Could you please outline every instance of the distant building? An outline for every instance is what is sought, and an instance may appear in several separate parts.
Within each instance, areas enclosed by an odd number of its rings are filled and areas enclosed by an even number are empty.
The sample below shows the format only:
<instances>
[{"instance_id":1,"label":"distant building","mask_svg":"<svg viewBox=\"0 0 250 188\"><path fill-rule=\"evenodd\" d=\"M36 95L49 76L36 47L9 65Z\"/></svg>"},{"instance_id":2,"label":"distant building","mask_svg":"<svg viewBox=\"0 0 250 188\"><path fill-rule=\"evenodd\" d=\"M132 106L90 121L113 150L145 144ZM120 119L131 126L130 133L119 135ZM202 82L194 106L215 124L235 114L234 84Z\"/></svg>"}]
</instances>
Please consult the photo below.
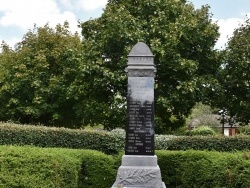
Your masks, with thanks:
<instances>
[{"instance_id":1,"label":"distant building","mask_svg":"<svg viewBox=\"0 0 250 188\"><path fill-rule=\"evenodd\" d=\"M224 131L223 131L225 136L233 136L238 134L239 133L238 126L234 125L235 126L231 126L227 124L228 125L224 125Z\"/></svg>"}]
</instances>

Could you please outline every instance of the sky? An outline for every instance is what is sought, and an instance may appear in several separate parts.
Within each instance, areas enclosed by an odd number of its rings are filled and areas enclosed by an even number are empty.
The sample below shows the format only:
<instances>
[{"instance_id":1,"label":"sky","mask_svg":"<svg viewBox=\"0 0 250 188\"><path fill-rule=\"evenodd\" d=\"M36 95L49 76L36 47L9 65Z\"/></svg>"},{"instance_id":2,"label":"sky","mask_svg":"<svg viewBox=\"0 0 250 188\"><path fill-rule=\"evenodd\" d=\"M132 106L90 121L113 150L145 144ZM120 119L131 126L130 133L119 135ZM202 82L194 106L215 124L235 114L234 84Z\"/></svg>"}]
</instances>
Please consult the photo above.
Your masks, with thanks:
<instances>
[{"instance_id":1,"label":"sky","mask_svg":"<svg viewBox=\"0 0 250 188\"><path fill-rule=\"evenodd\" d=\"M100 17L107 2L107 0L0 0L0 43L4 40L9 46L13 47L18 42L22 41L22 38L28 31L33 29L34 25L38 26L44 26L47 22L51 27L55 27L58 23L63 24L66 20L69 22L72 33L79 32L80 34L81 30L77 27L79 21L81 22L89 20L91 18L95 18ZM211 7L209 12L213 14L212 18L214 22L217 22L220 27L219 31L221 35L215 47L217 49L223 49L229 37L232 36L234 29L238 27L240 23L243 23L246 16L250 17L250 0L190 0L188 1L194 4L195 8L199 8L203 5L207 4Z\"/></svg>"}]
</instances>

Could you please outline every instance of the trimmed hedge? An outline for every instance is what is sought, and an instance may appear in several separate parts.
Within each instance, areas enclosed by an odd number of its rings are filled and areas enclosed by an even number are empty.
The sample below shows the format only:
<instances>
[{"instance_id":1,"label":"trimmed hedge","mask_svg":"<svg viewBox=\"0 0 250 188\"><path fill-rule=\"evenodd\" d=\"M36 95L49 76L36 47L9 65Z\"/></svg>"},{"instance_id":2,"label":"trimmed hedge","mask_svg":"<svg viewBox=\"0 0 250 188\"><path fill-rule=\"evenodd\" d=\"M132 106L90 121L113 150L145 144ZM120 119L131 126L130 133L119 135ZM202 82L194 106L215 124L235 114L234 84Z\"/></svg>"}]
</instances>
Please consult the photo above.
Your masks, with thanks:
<instances>
[{"instance_id":1,"label":"trimmed hedge","mask_svg":"<svg viewBox=\"0 0 250 188\"><path fill-rule=\"evenodd\" d=\"M228 137L224 136L193 136L177 137L169 141L167 147L166 145L161 147L160 146L161 150L166 150L164 149L171 150L187 150L191 149L198 150L209 150L220 151L229 152L239 150L237 151L242 151L250 149L250 136L245 136L241 135L243 136L232 136Z\"/></svg>"},{"instance_id":2,"label":"trimmed hedge","mask_svg":"<svg viewBox=\"0 0 250 188\"><path fill-rule=\"evenodd\" d=\"M168 188L233 188L250 188L250 152L241 152L229 153L223 152L201 151L189 150L187 151L157 151L158 161L161 171L163 180Z\"/></svg>"},{"instance_id":3,"label":"trimmed hedge","mask_svg":"<svg viewBox=\"0 0 250 188\"><path fill-rule=\"evenodd\" d=\"M61 148L82 149L90 149L97 150L103 152L107 154L116 154L120 151L124 150L125 138L117 134L113 134L109 132L105 131L73 129L51 127L25 125L2 123L0 126L0 145L32 145L42 147L57 147Z\"/></svg>"},{"instance_id":4,"label":"trimmed hedge","mask_svg":"<svg viewBox=\"0 0 250 188\"><path fill-rule=\"evenodd\" d=\"M119 165L120 167L122 154L112 157L97 151L85 150L79 150L51 148L42 148L27 146L0 146L0 187L11 188L34 188L100 188L110 188L115 181ZM158 163L160 167L163 180L168 188L234 188L250 188L250 152L235 152L229 153L225 152L199 151L192 150L184 151L168 151L156 151L158 158Z\"/></svg>"},{"instance_id":5,"label":"trimmed hedge","mask_svg":"<svg viewBox=\"0 0 250 188\"><path fill-rule=\"evenodd\" d=\"M35 188L95 188L99 187L106 188L110 188L115 180L116 174L116 170L114 167L114 159L111 157L97 151L83 150L59 149L53 149L32 147L28 146L23 147L15 146L0 146L0 187L11 188Z\"/></svg>"},{"instance_id":6,"label":"trimmed hedge","mask_svg":"<svg viewBox=\"0 0 250 188\"><path fill-rule=\"evenodd\" d=\"M91 149L100 151L109 154L117 154L121 151L124 151L125 139L125 132L121 130L110 131L112 132L97 130L83 130L77 129L53 128L40 126L20 125L4 123L0 125L0 145L30 145L42 147L56 147L60 148L83 149ZM183 136L161 135L155 135L155 150L187 150L191 149L200 150L233 151L237 150L241 151L250 149L250 136L245 135L229 137L223 136Z\"/></svg>"}]
</instances>

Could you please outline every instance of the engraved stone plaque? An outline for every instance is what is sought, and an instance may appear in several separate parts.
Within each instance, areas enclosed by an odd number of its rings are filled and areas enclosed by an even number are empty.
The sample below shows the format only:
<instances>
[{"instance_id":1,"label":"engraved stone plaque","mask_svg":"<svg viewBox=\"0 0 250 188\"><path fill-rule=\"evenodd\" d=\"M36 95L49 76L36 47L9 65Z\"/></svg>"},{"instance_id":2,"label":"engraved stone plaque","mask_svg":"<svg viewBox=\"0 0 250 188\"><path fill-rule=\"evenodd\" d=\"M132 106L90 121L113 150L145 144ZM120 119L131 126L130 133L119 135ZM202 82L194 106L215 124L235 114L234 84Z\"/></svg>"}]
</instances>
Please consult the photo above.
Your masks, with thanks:
<instances>
[{"instance_id":1,"label":"engraved stone plaque","mask_svg":"<svg viewBox=\"0 0 250 188\"><path fill-rule=\"evenodd\" d=\"M127 110L127 115L126 136L126 140L125 155L154 155L154 77L128 77L128 94L127 103L128 101Z\"/></svg>"}]
</instances>

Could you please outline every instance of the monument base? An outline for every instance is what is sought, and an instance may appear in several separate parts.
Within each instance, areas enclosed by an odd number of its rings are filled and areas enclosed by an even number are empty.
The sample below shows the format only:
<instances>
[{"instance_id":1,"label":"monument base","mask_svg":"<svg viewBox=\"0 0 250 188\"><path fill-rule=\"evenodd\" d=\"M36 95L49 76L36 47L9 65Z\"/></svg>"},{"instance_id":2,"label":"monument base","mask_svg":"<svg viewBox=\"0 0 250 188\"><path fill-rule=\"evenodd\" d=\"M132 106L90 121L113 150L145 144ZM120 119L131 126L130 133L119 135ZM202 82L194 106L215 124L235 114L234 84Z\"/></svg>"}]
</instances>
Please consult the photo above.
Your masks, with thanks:
<instances>
[{"instance_id":1,"label":"monument base","mask_svg":"<svg viewBox=\"0 0 250 188\"><path fill-rule=\"evenodd\" d=\"M113 184L112 188L166 188L165 184L162 182L161 173L160 169L157 163L157 155L151 156L129 155L123 155L122 160L122 165L119 167L115 183Z\"/></svg>"}]
</instances>

